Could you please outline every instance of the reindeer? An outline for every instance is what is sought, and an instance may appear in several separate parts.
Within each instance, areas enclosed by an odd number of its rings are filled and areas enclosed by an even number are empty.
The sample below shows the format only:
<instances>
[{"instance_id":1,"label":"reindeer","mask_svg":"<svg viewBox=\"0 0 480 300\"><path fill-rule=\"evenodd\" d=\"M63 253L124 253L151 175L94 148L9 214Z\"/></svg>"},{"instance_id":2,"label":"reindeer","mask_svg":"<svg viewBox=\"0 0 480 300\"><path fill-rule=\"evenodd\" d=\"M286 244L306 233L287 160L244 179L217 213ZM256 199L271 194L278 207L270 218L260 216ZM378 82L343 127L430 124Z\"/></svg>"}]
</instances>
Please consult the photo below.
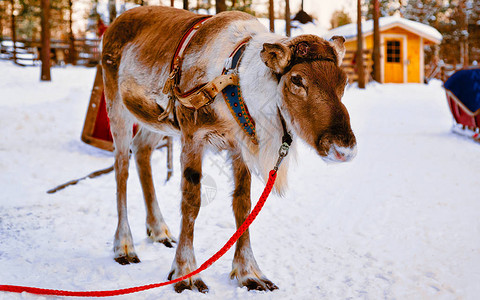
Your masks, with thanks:
<instances>
[{"instance_id":1,"label":"reindeer","mask_svg":"<svg viewBox=\"0 0 480 300\"><path fill-rule=\"evenodd\" d=\"M175 136L181 139L181 231L169 278L178 278L197 268L193 245L194 225L201 203L200 195L202 172L202 157L207 148L228 151L234 177L233 208L237 228L243 223L251 208L250 190L252 172L258 172L265 180L276 161L285 126L291 135L300 137L314 149L324 160L342 162L351 160L356 155L356 139L350 127L349 114L341 101L347 81L346 74L340 67L345 51L343 37L334 37L330 42L311 34L288 38L270 33L253 16L239 12L224 12L211 17L200 26L184 51L180 77L175 87L179 91L186 91L213 80L222 73L225 61L241 41L248 40L238 68L239 85L244 101L255 124L256 141L240 129L221 94L215 95L207 105L192 109L163 93L164 86L169 83L170 64L184 33L204 16L168 7L139 7L125 12L115 20L103 36L102 65L108 114L114 141L115 175L117 186L118 225L114 238L114 258L119 264L140 263L136 253L127 217L126 192L130 149L134 155L146 205L146 230L149 238L168 247L177 242L165 222L159 207L153 183L150 158L155 147L164 136ZM261 271L253 255L248 229L236 243L231 277L250 290L273 290L278 288ZM208 287L198 275L174 285L176 292L194 288L201 292L208 292ZM279 195L286 189L287 158L279 170L274 188ZM132 138L132 126L138 124L139 132Z\"/></svg>"}]
</instances>

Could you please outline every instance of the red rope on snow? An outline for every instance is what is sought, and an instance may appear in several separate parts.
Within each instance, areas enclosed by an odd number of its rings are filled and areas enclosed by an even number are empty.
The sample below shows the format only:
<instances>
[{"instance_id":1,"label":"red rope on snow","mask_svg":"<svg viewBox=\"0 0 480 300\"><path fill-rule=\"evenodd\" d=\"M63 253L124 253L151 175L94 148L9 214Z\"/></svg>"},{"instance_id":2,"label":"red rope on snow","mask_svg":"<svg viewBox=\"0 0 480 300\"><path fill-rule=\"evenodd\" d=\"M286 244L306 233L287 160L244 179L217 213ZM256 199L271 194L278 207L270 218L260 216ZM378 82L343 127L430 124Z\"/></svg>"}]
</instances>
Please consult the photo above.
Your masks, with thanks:
<instances>
[{"instance_id":1,"label":"red rope on snow","mask_svg":"<svg viewBox=\"0 0 480 300\"><path fill-rule=\"evenodd\" d=\"M115 296L129 294L147 290L180 282L193 276L201 272L206 269L215 262L229 250L240 237L248 228L255 219L264 205L273 187L277 174L275 170L270 170L269 177L266 186L255 207L243 223L226 243L223 247L197 269L190 273L176 279L164 282L128 288L114 290L100 291L71 291L48 289L22 286L8 285L0 285L0 291L20 293L24 292L41 295L65 296L86 297L100 297Z\"/></svg>"}]
</instances>

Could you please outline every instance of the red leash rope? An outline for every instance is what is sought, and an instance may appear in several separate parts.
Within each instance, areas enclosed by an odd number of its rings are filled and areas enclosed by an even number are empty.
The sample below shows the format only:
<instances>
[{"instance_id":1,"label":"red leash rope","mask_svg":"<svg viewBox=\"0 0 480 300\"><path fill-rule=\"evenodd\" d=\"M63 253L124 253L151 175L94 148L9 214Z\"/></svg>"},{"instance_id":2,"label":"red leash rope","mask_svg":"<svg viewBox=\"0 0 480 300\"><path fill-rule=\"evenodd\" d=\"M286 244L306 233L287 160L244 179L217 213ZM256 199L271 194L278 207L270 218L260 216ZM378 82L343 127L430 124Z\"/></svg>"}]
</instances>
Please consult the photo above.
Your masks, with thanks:
<instances>
[{"instance_id":1,"label":"red leash rope","mask_svg":"<svg viewBox=\"0 0 480 300\"><path fill-rule=\"evenodd\" d=\"M186 275L173 280L160 283L150 284L141 286L122 289L102 291L71 291L48 289L22 286L8 285L0 285L0 291L20 293L24 292L41 295L65 296L88 297L100 297L115 296L129 294L164 286L179 282L191 277L205 270L227 252L247 229L255 219L264 205L273 187L277 174L276 170L271 170L269 176L266 186L256 205L244 222L222 248L206 261L196 270ZM276 169L278 168L279 163L277 163Z\"/></svg>"}]
</instances>

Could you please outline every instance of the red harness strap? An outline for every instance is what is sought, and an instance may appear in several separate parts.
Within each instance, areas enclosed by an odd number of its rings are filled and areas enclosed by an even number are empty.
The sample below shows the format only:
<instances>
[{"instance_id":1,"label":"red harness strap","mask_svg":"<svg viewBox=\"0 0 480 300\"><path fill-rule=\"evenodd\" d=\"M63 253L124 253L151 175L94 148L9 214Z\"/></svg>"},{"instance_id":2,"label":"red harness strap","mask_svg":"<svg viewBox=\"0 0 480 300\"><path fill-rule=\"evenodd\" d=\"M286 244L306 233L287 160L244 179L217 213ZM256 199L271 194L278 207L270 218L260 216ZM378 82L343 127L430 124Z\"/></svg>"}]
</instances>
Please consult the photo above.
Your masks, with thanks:
<instances>
[{"instance_id":1,"label":"red harness strap","mask_svg":"<svg viewBox=\"0 0 480 300\"><path fill-rule=\"evenodd\" d=\"M65 296L86 297L100 297L115 296L129 294L147 290L180 282L193 276L201 272L206 269L216 261L228 251L248 228L255 219L264 205L273 187L277 174L276 170L270 170L269 177L266 186L259 200L249 215L244 222L220 250L214 254L211 258L204 262L199 268L192 272L176 279L164 282L122 289L102 291L70 291L38 288L32 287L9 285L0 285L0 291L21 293L24 292L41 295ZM278 163L276 167L278 169Z\"/></svg>"},{"instance_id":2,"label":"red harness strap","mask_svg":"<svg viewBox=\"0 0 480 300\"><path fill-rule=\"evenodd\" d=\"M212 16L205 16L194 24L184 35L181 40L176 49L176 51L171 64L171 71L172 71L176 68L180 68L183 57L183 54L190 41L196 33L202 24L210 18Z\"/></svg>"},{"instance_id":3,"label":"red harness strap","mask_svg":"<svg viewBox=\"0 0 480 300\"><path fill-rule=\"evenodd\" d=\"M163 93L167 94L172 91L172 88L177 85L180 78L181 73L181 69L183 58L183 54L189 43L204 22L205 22L212 16L205 16L192 25L183 36L176 48L176 50L171 62L170 74L164 87Z\"/></svg>"}]
</instances>

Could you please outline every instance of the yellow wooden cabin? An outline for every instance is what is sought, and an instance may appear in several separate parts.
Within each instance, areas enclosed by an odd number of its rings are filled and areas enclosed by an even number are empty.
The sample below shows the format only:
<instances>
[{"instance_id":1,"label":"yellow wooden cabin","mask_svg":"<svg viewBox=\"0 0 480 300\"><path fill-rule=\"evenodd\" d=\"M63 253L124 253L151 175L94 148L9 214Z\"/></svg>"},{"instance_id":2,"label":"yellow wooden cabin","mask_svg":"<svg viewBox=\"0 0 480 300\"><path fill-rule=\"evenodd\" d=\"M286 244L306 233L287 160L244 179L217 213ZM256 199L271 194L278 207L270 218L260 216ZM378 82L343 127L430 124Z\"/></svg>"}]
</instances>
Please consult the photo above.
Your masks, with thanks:
<instances>
[{"instance_id":1,"label":"yellow wooden cabin","mask_svg":"<svg viewBox=\"0 0 480 300\"><path fill-rule=\"evenodd\" d=\"M381 83L423 83L425 75L424 52L424 46L429 45L441 44L442 36L435 28L428 25L398 17L382 17L379 21L380 27L381 49ZM345 36L346 41L345 45L348 52L355 52L357 48L357 25L352 23L330 30L325 37L328 38L335 35ZM362 22L363 42L364 47L370 54L373 48L373 20L370 20ZM343 61L347 65L353 62ZM352 57L346 57L346 59L352 59Z\"/></svg>"}]
</instances>

